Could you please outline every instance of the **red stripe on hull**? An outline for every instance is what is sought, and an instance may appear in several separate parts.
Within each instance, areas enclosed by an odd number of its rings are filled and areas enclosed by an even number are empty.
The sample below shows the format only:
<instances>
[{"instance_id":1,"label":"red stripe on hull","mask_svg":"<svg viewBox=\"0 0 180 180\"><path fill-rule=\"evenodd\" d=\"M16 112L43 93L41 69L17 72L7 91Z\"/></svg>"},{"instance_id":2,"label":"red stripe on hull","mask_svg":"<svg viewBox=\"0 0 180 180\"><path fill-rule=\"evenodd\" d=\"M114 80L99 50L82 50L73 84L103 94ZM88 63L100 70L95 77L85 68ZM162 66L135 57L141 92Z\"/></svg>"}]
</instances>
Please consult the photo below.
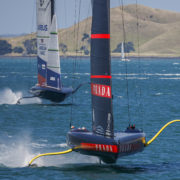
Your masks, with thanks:
<instances>
[{"instance_id":1,"label":"red stripe on hull","mask_svg":"<svg viewBox=\"0 0 180 180\"><path fill-rule=\"evenodd\" d=\"M104 85L100 84L95 84L91 83L91 91L92 95L103 97L107 98L111 98L112 97L111 90L111 86Z\"/></svg>"},{"instance_id":2,"label":"red stripe on hull","mask_svg":"<svg viewBox=\"0 0 180 180\"><path fill-rule=\"evenodd\" d=\"M109 75L91 75L91 78L100 78L111 79L113 77Z\"/></svg>"},{"instance_id":3,"label":"red stripe on hull","mask_svg":"<svg viewBox=\"0 0 180 180\"><path fill-rule=\"evenodd\" d=\"M38 75L38 82L40 86L45 86L46 82L46 79L42 76L39 74Z\"/></svg>"},{"instance_id":4,"label":"red stripe on hull","mask_svg":"<svg viewBox=\"0 0 180 180\"><path fill-rule=\"evenodd\" d=\"M91 34L91 39L110 39L110 34Z\"/></svg>"},{"instance_id":5,"label":"red stripe on hull","mask_svg":"<svg viewBox=\"0 0 180 180\"><path fill-rule=\"evenodd\" d=\"M116 145L111 145L99 144L85 143L81 143L81 148L83 149L97 151L105 152L118 153L118 146Z\"/></svg>"}]
</instances>

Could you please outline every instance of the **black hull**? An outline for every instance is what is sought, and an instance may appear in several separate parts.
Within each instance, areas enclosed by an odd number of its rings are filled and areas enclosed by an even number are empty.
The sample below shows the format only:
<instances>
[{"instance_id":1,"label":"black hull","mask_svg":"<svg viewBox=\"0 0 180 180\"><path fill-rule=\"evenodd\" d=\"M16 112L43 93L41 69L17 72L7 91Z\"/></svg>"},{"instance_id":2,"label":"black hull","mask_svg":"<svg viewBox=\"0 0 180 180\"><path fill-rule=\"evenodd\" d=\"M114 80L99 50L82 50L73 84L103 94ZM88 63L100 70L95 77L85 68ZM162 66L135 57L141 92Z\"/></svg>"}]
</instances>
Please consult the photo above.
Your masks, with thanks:
<instances>
[{"instance_id":1,"label":"black hull","mask_svg":"<svg viewBox=\"0 0 180 180\"><path fill-rule=\"evenodd\" d=\"M65 99L69 94L60 93L49 91L45 90L47 91L41 91L38 96L40 98L47 99L53 102L59 103L60 102L64 101Z\"/></svg>"},{"instance_id":2,"label":"black hull","mask_svg":"<svg viewBox=\"0 0 180 180\"><path fill-rule=\"evenodd\" d=\"M49 100L56 103L59 103L63 101L70 95L73 93L73 89L71 88L63 88L59 90L49 88L45 87L46 88L42 87L37 86L33 87L30 91L30 93L34 95L36 97L37 97Z\"/></svg>"},{"instance_id":3,"label":"black hull","mask_svg":"<svg viewBox=\"0 0 180 180\"><path fill-rule=\"evenodd\" d=\"M67 135L67 141L68 145L72 148L74 148L74 151L78 152L82 154L96 156L100 158L103 162L108 163L115 163L119 157L130 155L139 152L143 151L144 147L145 139L145 134L142 132L136 131L122 132L116 133L114 134L114 138L109 138L95 134L86 130L82 130L76 129L78 130L71 130Z\"/></svg>"}]
</instances>

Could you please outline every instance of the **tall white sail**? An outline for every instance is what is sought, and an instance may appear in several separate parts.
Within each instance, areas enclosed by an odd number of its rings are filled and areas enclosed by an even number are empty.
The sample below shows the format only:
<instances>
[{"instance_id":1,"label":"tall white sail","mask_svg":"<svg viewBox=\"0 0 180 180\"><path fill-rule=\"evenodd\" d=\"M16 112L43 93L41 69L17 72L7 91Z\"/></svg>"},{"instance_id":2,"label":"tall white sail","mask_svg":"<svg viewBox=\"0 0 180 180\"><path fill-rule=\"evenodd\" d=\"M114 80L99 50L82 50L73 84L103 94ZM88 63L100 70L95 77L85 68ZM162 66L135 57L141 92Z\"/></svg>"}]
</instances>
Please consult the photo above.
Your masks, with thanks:
<instances>
[{"instance_id":1,"label":"tall white sail","mask_svg":"<svg viewBox=\"0 0 180 180\"><path fill-rule=\"evenodd\" d=\"M60 89L61 88L60 77L60 65L59 56L58 37L57 22L56 17L54 14L54 0L37 0L37 45L38 73L38 82L40 86L47 86Z\"/></svg>"},{"instance_id":2,"label":"tall white sail","mask_svg":"<svg viewBox=\"0 0 180 180\"><path fill-rule=\"evenodd\" d=\"M47 71L47 85L52 87L60 89L61 88L60 73L60 65L59 50L58 37L58 33L57 22L56 15L54 15L52 19L52 23L50 27L50 36L48 46L48 54Z\"/></svg>"},{"instance_id":3,"label":"tall white sail","mask_svg":"<svg viewBox=\"0 0 180 180\"><path fill-rule=\"evenodd\" d=\"M121 45L121 61L130 61L130 59L128 59L125 57L124 48L124 42L122 42Z\"/></svg>"},{"instance_id":4,"label":"tall white sail","mask_svg":"<svg viewBox=\"0 0 180 180\"><path fill-rule=\"evenodd\" d=\"M124 50L124 43L122 41L121 46L121 57L123 61L125 59Z\"/></svg>"},{"instance_id":5,"label":"tall white sail","mask_svg":"<svg viewBox=\"0 0 180 180\"><path fill-rule=\"evenodd\" d=\"M52 12L51 4L51 0L37 0L36 3L37 3L36 7L37 7L37 45L37 50L38 68L38 82L40 86L44 86L46 85L47 71L48 51L49 33L49 29L51 22L51 10Z\"/></svg>"}]
</instances>

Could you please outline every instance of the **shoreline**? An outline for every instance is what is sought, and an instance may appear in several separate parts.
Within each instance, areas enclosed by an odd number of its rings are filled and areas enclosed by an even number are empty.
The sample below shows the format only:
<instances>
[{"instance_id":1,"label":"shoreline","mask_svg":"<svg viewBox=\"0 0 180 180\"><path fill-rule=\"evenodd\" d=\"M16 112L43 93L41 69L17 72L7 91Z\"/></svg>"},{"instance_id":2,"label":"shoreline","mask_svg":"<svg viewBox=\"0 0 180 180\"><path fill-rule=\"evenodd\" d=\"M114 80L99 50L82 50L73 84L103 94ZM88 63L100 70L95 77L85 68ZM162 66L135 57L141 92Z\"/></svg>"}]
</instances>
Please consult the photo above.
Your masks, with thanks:
<instances>
[{"instance_id":1,"label":"shoreline","mask_svg":"<svg viewBox=\"0 0 180 180\"><path fill-rule=\"evenodd\" d=\"M162 58L169 59L180 59L180 56L138 56L140 57L136 56L125 56L129 59L138 59L136 58L145 59L164 59ZM32 59L37 57L36 55L28 56L20 56L22 55L18 56L4 55L0 55L0 59L3 58L32 58ZM65 56L61 55L60 58L78 58L89 59L90 57L91 56L77 55L69 55ZM117 59L121 59L121 56L113 55L111 55L111 58Z\"/></svg>"}]
</instances>

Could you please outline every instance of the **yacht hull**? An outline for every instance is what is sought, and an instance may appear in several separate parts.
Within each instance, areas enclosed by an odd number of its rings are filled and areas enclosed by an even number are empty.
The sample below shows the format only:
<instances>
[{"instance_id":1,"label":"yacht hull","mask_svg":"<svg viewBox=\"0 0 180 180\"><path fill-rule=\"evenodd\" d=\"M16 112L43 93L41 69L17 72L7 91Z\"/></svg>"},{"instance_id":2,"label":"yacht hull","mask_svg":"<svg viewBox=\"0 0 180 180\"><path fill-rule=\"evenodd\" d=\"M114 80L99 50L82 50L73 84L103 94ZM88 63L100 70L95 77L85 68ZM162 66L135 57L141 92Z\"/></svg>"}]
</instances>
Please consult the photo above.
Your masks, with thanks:
<instances>
[{"instance_id":1,"label":"yacht hull","mask_svg":"<svg viewBox=\"0 0 180 180\"><path fill-rule=\"evenodd\" d=\"M36 97L37 97L49 100L53 102L59 103L60 102L64 101L65 99L66 98L73 93L73 89L71 88L67 88L55 89L47 87L44 87L36 86L31 88L30 93L34 95Z\"/></svg>"},{"instance_id":2,"label":"yacht hull","mask_svg":"<svg viewBox=\"0 0 180 180\"><path fill-rule=\"evenodd\" d=\"M67 142L70 147L74 149L74 151L78 152L82 154L96 156L100 158L103 162L108 163L115 163L119 157L130 155L143 151L144 147L145 139L145 135L143 132L137 131L129 131L115 133L113 138L109 138L89 132L86 130L79 129L75 129L68 132L67 137Z\"/></svg>"}]
</instances>

